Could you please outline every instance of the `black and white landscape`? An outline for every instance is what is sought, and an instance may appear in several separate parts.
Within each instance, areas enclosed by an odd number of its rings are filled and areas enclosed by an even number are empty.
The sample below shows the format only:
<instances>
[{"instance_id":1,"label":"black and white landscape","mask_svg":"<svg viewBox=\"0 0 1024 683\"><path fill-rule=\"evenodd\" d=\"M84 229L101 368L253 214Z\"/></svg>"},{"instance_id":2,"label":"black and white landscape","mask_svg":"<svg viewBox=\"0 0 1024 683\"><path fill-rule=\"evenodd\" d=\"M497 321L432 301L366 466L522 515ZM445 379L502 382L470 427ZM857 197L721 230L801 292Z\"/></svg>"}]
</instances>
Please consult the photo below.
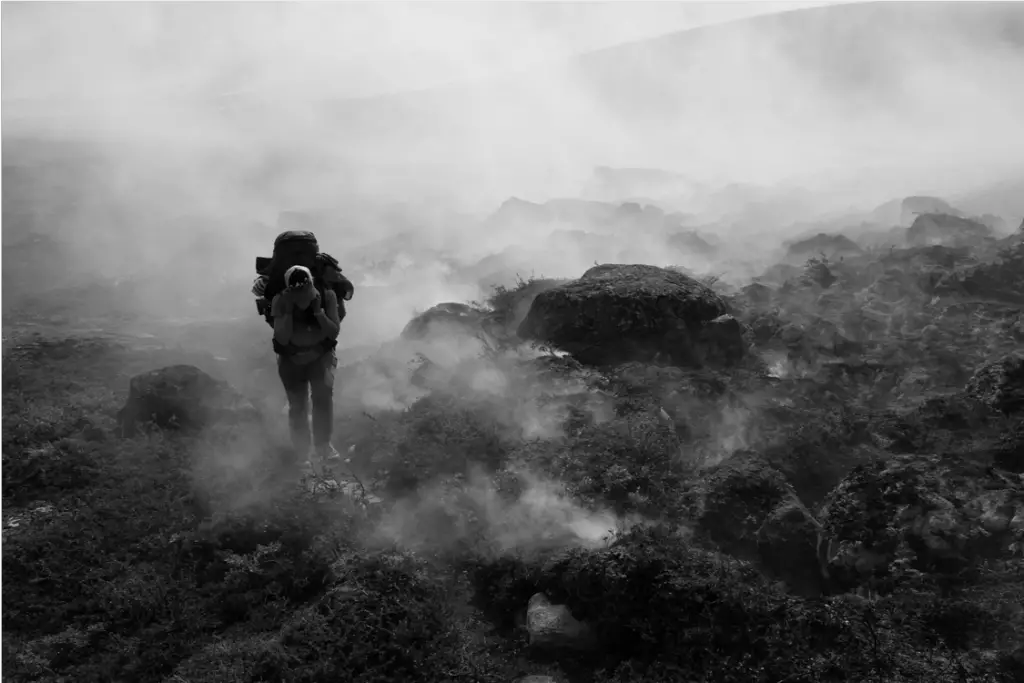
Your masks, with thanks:
<instances>
[{"instance_id":1,"label":"black and white landscape","mask_svg":"<svg viewBox=\"0 0 1024 683\"><path fill-rule=\"evenodd\" d=\"M1024 12L1021 2L725 3L45 3L5 2L2 8L3 680L186 683L454 681L489 683L764 682L1008 683L1024 680ZM269 256L278 232L311 229L356 287L338 338L333 442L345 461L328 479L299 476L290 463L286 407L268 327L251 294L256 256Z\"/></svg>"}]
</instances>

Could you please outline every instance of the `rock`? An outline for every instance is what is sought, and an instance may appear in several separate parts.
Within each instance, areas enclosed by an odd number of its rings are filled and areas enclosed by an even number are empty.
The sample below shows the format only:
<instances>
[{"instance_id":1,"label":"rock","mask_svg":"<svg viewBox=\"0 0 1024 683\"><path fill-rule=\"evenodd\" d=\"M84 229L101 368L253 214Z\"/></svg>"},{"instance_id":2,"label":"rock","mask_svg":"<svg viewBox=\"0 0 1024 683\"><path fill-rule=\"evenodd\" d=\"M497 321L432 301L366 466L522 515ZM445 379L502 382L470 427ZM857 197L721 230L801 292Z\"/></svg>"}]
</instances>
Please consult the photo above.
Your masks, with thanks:
<instances>
[{"instance_id":1,"label":"rock","mask_svg":"<svg viewBox=\"0 0 1024 683\"><path fill-rule=\"evenodd\" d=\"M321 477L310 477L305 481L306 489L309 493L315 494L330 493L337 493L343 495L359 506L371 512L379 512L382 508L383 500L370 489L365 488L363 483L353 476L346 473L331 473Z\"/></svg>"},{"instance_id":2,"label":"rock","mask_svg":"<svg viewBox=\"0 0 1024 683\"><path fill-rule=\"evenodd\" d=\"M1019 305L1024 304L1024 242L1010 246L1000 251L994 260L977 264L956 272L956 283L960 290L972 296L1015 303Z\"/></svg>"},{"instance_id":3,"label":"rock","mask_svg":"<svg viewBox=\"0 0 1024 683\"><path fill-rule=\"evenodd\" d=\"M537 593L531 597L528 605L526 622L530 645L539 648L580 648L589 644L591 633L587 625L575 619L565 605L553 605L544 593Z\"/></svg>"},{"instance_id":4,"label":"rock","mask_svg":"<svg viewBox=\"0 0 1024 683\"><path fill-rule=\"evenodd\" d=\"M520 199L516 197L511 197L503 203L493 215L488 218L487 223L492 229L501 230L529 226L534 227L547 224L554 220L553 212L543 205Z\"/></svg>"},{"instance_id":5,"label":"rock","mask_svg":"<svg viewBox=\"0 0 1024 683\"><path fill-rule=\"evenodd\" d=\"M503 329L505 333L510 336L514 335L519 326L527 315L536 297L542 293L567 281L563 279L534 279L519 287L506 289L495 293L492 299L493 306L496 310L496 321Z\"/></svg>"},{"instance_id":6,"label":"rock","mask_svg":"<svg viewBox=\"0 0 1024 683\"><path fill-rule=\"evenodd\" d=\"M755 345L761 346L769 344L783 329L788 329L789 325L782 320L777 312L766 312L759 315L749 322L752 338Z\"/></svg>"},{"instance_id":7,"label":"rock","mask_svg":"<svg viewBox=\"0 0 1024 683\"><path fill-rule=\"evenodd\" d=\"M923 196L906 197L901 203L900 212L900 221L902 225L909 225L921 214L943 214L958 217L964 216L961 212L940 198Z\"/></svg>"},{"instance_id":8,"label":"rock","mask_svg":"<svg viewBox=\"0 0 1024 683\"><path fill-rule=\"evenodd\" d=\"M830 287L836 282L837 278L830 270L826 261L812 257L806 264L800 279L803 284L808 285L817 286L826 289Z\"/></svg>"},{"instance_id":9,"label":"rock","mask_svg":"<svg viewBox=\"0 0 1024 683\"><path fill-rule=\"evenodd\" d=\"M964 247L976 245L993 236L990 228L981 223L964 218L940 213L925 213L918 216L907 231L907 242L912 246L934 246L938 245L954 247Z\"/></svg>"},{"instance_id":10,"label":"rock","mask_svg":"<svg viewBox=\"0 0 1024 683\"><path fill-rule=\"evenodd\" d=\"M780 327L771 340L772 344L780 349L785 349L791 361L800 361L812 364L822 356L841 357L858 354L861 350L861 345L843 335L836 324L822 318L816 318L806 325L790 323Z\"/></svg>"},{"instance_id":11,"label":"rock","mask_svg":"<svg viewBox=\"0 0 1024 683\"><path fill-rule=\"evenodd\" d=\"M825 536L829 539L828 570L843 588L849 588L892 576L896 560L905 557L910 569L953 576L981 560L1009 557L1015 537L1019 535L1024 513L1024 479L955 458L919 455L903 455L857 467L829 494L821 514Z\"/></svg>"},{"instance_id":12,"label":"rock","mask_svg":"<svg viewBox=\"0 0 1024 683\"><path fill-rule=\"evenodd\" d=\"M486 313L465 304L448 302L435 305L426 311L416 316L406 325L401 334L401 338L412 341L418 341L435 336L448 336L454 334L473 336L483 333L486 320Z\"/></svg>"},{"instance_id":13,"label":"rock","mask_svg":"<svg viewBox=\"0 0 1024 683\"><path fill-rule=\"evenodd\" d=\"M863 249L849 238L841 234L828 235L830 234L820 233L815 236L795 242L788 247L787 256L791 258L805 259L822 255L828 259L837 259L841 257L859 255L863 253Z\"/></svg>"},{"instance_id":14,"label":"rock","mask_svg":"<svg viewBox=\"0 0 1024 683\"><path fill-rule=\"evenodd\" d=\"M700 234L692 230L687 231L683 231L672 234L667 238L666 242L669 248L686 253L693 253L706 256L713 255L716 251L716 247L703 238Z\"/></svg>"},{"instance_id":15,"label":"rock","mask_svg":"<svg viewBox=\"0 0 1024 683\"><path fill-rule=\"evenodd\" d=\"M594 365L611 365L632 360L661 360L674 365L700 365L703 357L699 337L703 324L727 313L724 301L708 287L681 273L648 265L605 264L591 268L581 277L538 294L518 330L519 337L545 341L565 350L582 362Z\"/></svg>"},{"instance_id":16,"label":"rock","mask_svg":"<svg viewBox=\"0 0 1024 683\"><path fill-rule=\"evenodd\" d=\"M726 553L760 566L768 574L786 583L794 593L808 596L821 594L825 587L825 580L819 560L817 548L820 526L803 504L781 473L764 461L750 453L738 453L715 470L705 479L698 517L700 528Z\"/></svg>"},{"instance_id":17,"label":"rock","mask_svg":"<svg viewBox=\"0 0 1024 683\"><path fill-rule=\"evenodd\" d=\"M731 315L726 314L704 323L698 338L700 343L698 347L704 354L702 361L714 365L728 366L737 364L745 356L746 346L743 327L739 321Z\"/></svg>"},{"instance_id":18,"label":"rock","mask_svg":"<svg viewBox=\"0 0 1024 683\"><path fill-rule=\"evenodd\" d=\"M753 308L763 308L768 306L772 303L773 293L772 288L760 283L753 283L741 289L740 295L745 302Z\"/></svg>"},{"instance_id":19,"label":"rock","mask_svg":"<svg viewBox=\"0 0 1024 683\"><path fill-rule=\"evenodd\" d=\"M994 466L1015 473L1024 473L1024 420L1019 420L1013 427L1001 435L991 454Z\"/></svg>"},{"instance_id":20,"label":"rock","mask_svg":"<svg viewBox=\"0 0 1024 683\"><path fill-rule=\"evenodd\" d=\"M822 528L813 515L794 495L783 501L770 513L756 532L757 547L761 566L771 575L782 579L793 593L808 597L819 595L825 590L826 584L817 550Z\"/></svg>"},{"instance_id":21,"label":"rock","mask_svg":"<svg viewBox=\"0 0 1024 683\"><path fill-rule=\"evenodd\" d=\"M517 679L516 683L557 683L556 679L550 676L544 675L529 675L522 678Z\"/></svg>"},{"instance_id":22,"label":"rock","mask_svg":"<svg viewBox=\"0 0 1024 683\"><path fill-rule=\"evenodd\" d=\"M1013 414L1024 410L1024 355L1010 354L998 361L983 366L976 371L965 386L964 393L969 397L1005 414Z\"/></svg>"},{"instance_id":23,"label":"rock","mask_svg":"<svg viewBox=\"0 0 1024 683\"><path fill-rule=\"evenodd\" d=\"M236 391L226 382L215 379L198 368L190 365L173 365L138 375L130 380L129 396L125 405L118 414L119 431L123 437L133 437L140 423L151 422L162 428L200 429L215 423L236 423L260 420L260 413L250 401Z\"/></svg>"}]
</instances>

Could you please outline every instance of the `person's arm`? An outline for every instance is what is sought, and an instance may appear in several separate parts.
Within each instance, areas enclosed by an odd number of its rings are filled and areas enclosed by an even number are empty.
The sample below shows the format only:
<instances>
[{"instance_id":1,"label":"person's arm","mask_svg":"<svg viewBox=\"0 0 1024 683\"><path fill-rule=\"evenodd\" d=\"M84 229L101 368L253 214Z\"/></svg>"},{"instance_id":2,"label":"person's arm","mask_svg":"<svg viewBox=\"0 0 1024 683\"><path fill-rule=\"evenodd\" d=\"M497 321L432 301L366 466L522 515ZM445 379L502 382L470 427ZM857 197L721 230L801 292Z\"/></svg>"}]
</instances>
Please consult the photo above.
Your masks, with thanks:
<instances>
[{"instance_id":1,"label":"person's arm","mask_svg":"<svg viewBox=\"0 0 1024 683\"><path fill-rule=\"evenodd\" d=\"M273 298L271 311L274 321L274 338L279 344L286 345L290 342L293 334L293 318L290 303L281 293Z\"/></svg>"},{"instance_id":2,"label":"person's arm","mask_svg":"<svg viewBox=\"0 0 1024 683\"><path fill-rule=\"evenodd\" d=\"M329 338L334 339L338 337L340 330L340 322L338 308L338 300L335 292L330 289L326 289L324 295L323 306L317 309L315 315L317 320L321 327L327 334Z\"/></svg>"}]
</instances>

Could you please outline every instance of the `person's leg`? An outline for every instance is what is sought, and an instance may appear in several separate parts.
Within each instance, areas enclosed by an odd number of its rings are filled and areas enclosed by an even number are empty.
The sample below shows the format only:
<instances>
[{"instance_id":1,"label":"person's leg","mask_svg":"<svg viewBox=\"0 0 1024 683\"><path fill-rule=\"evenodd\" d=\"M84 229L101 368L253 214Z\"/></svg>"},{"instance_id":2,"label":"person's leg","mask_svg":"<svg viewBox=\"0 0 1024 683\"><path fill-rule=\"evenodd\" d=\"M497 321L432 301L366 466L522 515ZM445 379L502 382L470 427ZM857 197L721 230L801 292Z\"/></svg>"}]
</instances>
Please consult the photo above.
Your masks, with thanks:
<instances>
[{"instance_id":1,"label":"person's leg","mask_svg":"<svg viewBox=\"0 0 1024 683\"><path fill-rule=\"evenodd\" d=\"M335 373L338 358L332 350L310 365L310 372L309 376L312 400L312 414L313 442L317 453L321 458L330 457L336 454L331 443L334 416L333 405L333 396Z\"/></svg>"},{"instance_id":2,"label":"person's leg","mask_svg":"<svg viewBox=\"0 0 1024 683\"><path fill-rule=\"evenodd\" d=\"M278 356L278 372L289 402L289 423L292 443L297 461L304 461L308 455L310 444L309 404L308 400L310 389L306 367L294 364L285 357Z\"/></svg>"}]
</instances>

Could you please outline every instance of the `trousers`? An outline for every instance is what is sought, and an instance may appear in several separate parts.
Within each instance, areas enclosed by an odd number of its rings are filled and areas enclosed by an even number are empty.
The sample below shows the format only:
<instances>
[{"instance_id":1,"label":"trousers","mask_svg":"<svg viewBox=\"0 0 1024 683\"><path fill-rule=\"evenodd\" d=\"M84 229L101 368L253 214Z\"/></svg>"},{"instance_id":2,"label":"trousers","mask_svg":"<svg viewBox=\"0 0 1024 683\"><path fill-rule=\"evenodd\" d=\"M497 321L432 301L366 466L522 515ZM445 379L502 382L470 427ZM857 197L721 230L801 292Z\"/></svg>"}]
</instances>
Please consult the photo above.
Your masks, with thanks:
<instances>
[{"instance_id":1,"label":"trousers","mask_svg":"<svg viewBox=\"0 0 1024 683\"><path fill-rule=\"evenodd\" d=\"M331 442L333 427L333 395L335 372L338 361L336 354L332 349L309 363L296 363L290 356L278 355L278 372L289 402L289 424L292 443L298 454L303 455L308 452L310 444L310 416L309 403L312 398L312 426L313 446L318 449L328 446Z\"/></svg>"}]
</instances>

